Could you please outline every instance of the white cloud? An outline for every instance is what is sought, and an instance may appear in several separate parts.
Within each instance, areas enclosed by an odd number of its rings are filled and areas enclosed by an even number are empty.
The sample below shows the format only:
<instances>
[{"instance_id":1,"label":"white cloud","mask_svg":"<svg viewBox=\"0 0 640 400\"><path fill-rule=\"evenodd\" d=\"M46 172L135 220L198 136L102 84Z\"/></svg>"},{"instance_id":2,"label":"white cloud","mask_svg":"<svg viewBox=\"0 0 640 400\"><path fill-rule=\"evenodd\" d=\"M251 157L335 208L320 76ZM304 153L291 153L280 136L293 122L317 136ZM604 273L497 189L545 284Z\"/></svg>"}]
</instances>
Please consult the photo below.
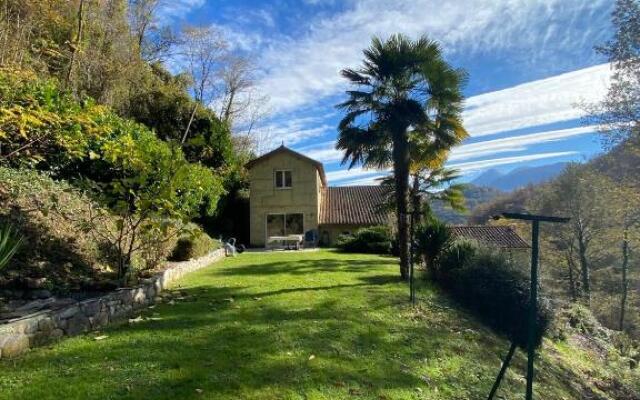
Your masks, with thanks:
<instances>
[{"instance_id":1,"label":"white cloud","mask_svg":"<svg viewBox=\"0 0 640 400\"><path fill-rule=\"evenodd\" d=\"M500 139L490 140L467 144L454 148L449 158L449 161L454 161L484 157L501 153L510 152L524 151L528 150L530 146L545 143L560 141L572 137L595 132L596 128L592 126L586 126L557 130L547 131L524 135L513 136Z\"/></svg>"},{"instance_id":2,"label":"white cloud","mask_svg":"<svg viewBox=\"0 0 640 400\"><path fill-rule=\"evenodd\" d=\"M465 125L471 136L480 136L512 130L580 118L584 114L578 104L582 102L595 102L601 99L606 92L611 72L609 64L604 64L555 76L545 79L534 81L502 90L471 97L467 100L464 115Z\"/></svg>"},{"instance_id":3,"label":"white cloud","mask_svg":"<svg viewBox=\"0 0 640 400\"><path fill-rule=\"evenodd\" d=\"M335 127L322 122L324 116L306 117L286 119L276 122L269 123L255 130L254 136L259 137L262 141L259 153L263 153L271 150L282 143L290 147L307 139L321 136L335 129Z\"/></svg>"},{"instance_id":4,"label":"white cloud","mask_svg":"<svg viewBox=\"0 0 640 400\"><path fill-rule=\"evenodd\" d=\"M329 163L341 161L343 159L344 153L343 151L335 149L335 141L331 140L333 141L328 141L298 148L295 150L302 152L309 157L316 160L320 161L324 163Z\"/></svg>"},{"instance_id":5,"label":"white cloud","mask_svg":"<svg viewBox=\"0 0 640 400\"><path fill-rule=\"evenodd\" d=\"M448 161L458 161L491 156L502 153L513 152L523 152L529 150L532 146L547 143L561 141L573 137L587 134L595 132L596 128L592 126L585 126L556 130L546 131L491 140L486 140L462 145L453 149ZM296 148L310 158L326 163L338 162L342 160L344 153L343 151L335 149L335 141L327 141L322 143Z\"/></svg>"},{"instance_id":6,"label":"white cloud","mask_svg":"<svg viewBox=\"0 0 640 400\"><path fill-rule=\"evenodd\" d=\"M172 20L179 20L184 18L191 11L201 7L205 4L205 0L161 0L158 10L158 16L160 21L166 23L170 22Z\"/></svg>"},{"instance_id":7,"label":"white cloud","mask_svg":"<svg viewBox=\"0 0 640 400\"><path fill-rule=\"evenodd\" d=\"M360 179L364 177L378 176L385 171L370 169L365 169L361 167L356 167L349 170L339 170L333 171L326 173L326 177L330 183L343 181L347 180L351 181L356 179Z\"/></svg>"},{"instance_id":8,"label":"white cloud","mask_svg":"<svg viewBox=\"0 0 640 400\"><path fill-rule=\"evenodd\" d=\"M265 51L261 61L265 74L261 84L262 89L271 96L273 108L278 111L288 111L342 92L345 83L338 73L343 67L359 65L362 55L362 49L368 46L373 35L385 37L399 31L412 36L427 33L433 38L440 41L448 52L470 52L519 48L527 50L525 59L544 59L556 55L555 51L559 48L566 52L573 48L584 48L586 42L603 33L595 33L579 24L577 16L588 17L590 21L608 21L607 11L611 5L610 0L462 0L445 4L438 0L417 0L411 2L357 0L349 10L337 15L312 22L306 35L271 44ZM558 30L566 27L549 21L560 21L573 25L571 29ZM537 47L534 55L530 50L532 46Z\"/></svg>"},{"instance_id":9,"label":"white cloud","mask_svg":"<svg viewBox=\"0 0 640 400\"><path fill-rule=\"evenodd\" d=\"M558 158L572 156L579 154L577 151L566 151L564 152L555 152L543 153L520 156L499 158L484 160L459 163L447 164L448 167L457 169L464 174L488 168L499 166L531 161L554 158Z\"/></svg>"},{"instance_id":10,"label":"white cloud","mask_svg":"<svg viewBox=\"0 0 640 400\"><path fill-rule=\"evenodd\" d=\"M383 177L388 174L384 173L380 173L378 174L370 177L354 180L349 181L340 183L338 186L350 186L371 185L379 185L380 183L380 178Z\"/></svg>"},{"instance_id":11,"label":"white cloud","mask_svg":"<svg viewBox=\"0 0 640 400\"><path fill-rule=\"evenodd\" d=\"M461 174L465 175L474 172L489 168L520 163L524 162L556 158L565 158L579 154L577 151L566 151L562 152L552 152L500 158L449 164L446 166L459 170ZM377 171L375 170L367 170L360 168L354 168L349 171L333 171L327 174L330 181L337 181L339 186L367 185L379 183L376 179L389 173L390 170Z\"/></svg>"}]
</instances>

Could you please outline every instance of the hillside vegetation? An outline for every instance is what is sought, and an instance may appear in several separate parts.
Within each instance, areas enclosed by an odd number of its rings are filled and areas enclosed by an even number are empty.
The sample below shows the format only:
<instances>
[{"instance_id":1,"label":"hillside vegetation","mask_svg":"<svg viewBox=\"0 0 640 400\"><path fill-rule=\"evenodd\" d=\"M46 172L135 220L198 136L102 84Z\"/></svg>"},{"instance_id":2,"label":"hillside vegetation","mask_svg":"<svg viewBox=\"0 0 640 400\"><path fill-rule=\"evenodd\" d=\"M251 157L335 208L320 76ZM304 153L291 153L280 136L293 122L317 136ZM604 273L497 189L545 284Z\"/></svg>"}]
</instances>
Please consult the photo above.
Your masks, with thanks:
<instances>
[{"instance_id":1,"label":"hillside vegetation","mask_svg":"<svg viewBox=\"0 0 640 400\"><path fill-rule=\"evenodd\" d=\"M189 162L179 146L161 140L145 126L118 116L109 108L95 103L90 99L79 101L52 79L41 79L29 71L0 70L0 197L0 224L14 224L29 245L22 248L4 273L3 286L13 289L12 295L18 295L22 289L48 289L57 292L101 289L127 283L145 270L154 268L171 253L178 236L189 229L188 221L202 215L212 215L223 190L222 178L201 164Z\"/></svg>"},{"instance_id":2,"label":"hillside vegetation","mask_svg":"<svg viewBox=\"0 0 640 400\"><path fill-rule=\"evenodd\" d=\"M471 223L488 223L493 215L498 215L505 211L524 211L572 217L570 224L543 226L541 259L544 284L557 300L582 302L588 306L603 324L612 329L624 330L636 338L640 338L640 271L637 267L636 250L640 244L639 208L640 200L640 147L630 139L608 152L584 164L570 164L561 175L549 182L541 185L532 185L514 192L496 197L493 201L477 207L470 216ZM524 237L530 236L528 225L518 224L519 230ZM628 289L627 296L623 296L625 284ZM624 303L625 314L621 315Z\"/></svg>"},{"instance_id":3,"label":"hillside vegetation","mask_svg":"<svg viewBox=\"0 0 640 400\"><path fill-rule=\"evenodd\" d=\"M502 191L489 187L478 186L473 184L466 184L463 190L464 202L466 211L462 212L453 209L442 201L432 201L431 206L434 214L441 220L450 224L459 225L466 224L469 216L476 210L476 207L483 205L504 194Z\"/></svg>"}]
</instances>

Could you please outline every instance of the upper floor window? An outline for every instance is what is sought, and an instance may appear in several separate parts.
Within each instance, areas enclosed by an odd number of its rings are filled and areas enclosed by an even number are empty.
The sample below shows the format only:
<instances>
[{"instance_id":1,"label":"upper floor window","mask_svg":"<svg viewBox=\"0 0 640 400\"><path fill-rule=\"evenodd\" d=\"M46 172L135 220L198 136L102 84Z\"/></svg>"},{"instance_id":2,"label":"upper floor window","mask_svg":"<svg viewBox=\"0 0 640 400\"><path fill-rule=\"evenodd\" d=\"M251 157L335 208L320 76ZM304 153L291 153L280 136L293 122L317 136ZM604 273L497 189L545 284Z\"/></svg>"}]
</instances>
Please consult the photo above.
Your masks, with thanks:
<instances>
[{"instance_id":1,"label":"upper floor window","mask_svg":"<svg viewBox=\"0 0 640 400\"><path fill-rule=\"evenodd\" d=\"M290 170L279 170L275 171L275 187L278 188L282 189L287 188L291 188L292 186L292 171Z\"/></svg>"}]
</instances>

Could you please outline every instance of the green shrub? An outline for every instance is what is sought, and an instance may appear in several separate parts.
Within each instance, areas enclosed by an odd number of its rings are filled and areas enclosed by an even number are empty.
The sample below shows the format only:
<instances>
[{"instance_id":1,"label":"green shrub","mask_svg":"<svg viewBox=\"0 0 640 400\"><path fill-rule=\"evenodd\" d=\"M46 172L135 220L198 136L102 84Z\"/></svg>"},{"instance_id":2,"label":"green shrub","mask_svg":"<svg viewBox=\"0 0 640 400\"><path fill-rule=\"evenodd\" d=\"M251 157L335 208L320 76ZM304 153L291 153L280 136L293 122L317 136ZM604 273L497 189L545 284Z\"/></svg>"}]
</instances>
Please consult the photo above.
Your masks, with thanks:
<instances>
[{"instance_id":1,"label":"green shrub","mask_svg":"<svg viewBox=\"0 0 640 400\"><path fill-rule=\"evenodd\" d=\"M170 257L170 261L185 261L207 255L210 252L216 249L220 248L220 242L211 238L205 233L199 229L178 239L175 247Z\"/></svg>"},{"instance_id":2,"label":"green shrub","mask_svg":"<svg viewBox=\"0 0 640 400\"><path fill-rule=\"evenodd\" d=\"M527 274L528 267L517 265L510 261L501 253L482 248L470 242L463 241L455 243L443 252L438 261L438 265L434 275L438 283L458 301L473 312L495 331L506 336L519 346L525 348L528 340L528 315L530 291L530 280ZM537 319L536 346L540 345L543 336L551 323L551 312L547 300L539 300Z\"/></svg>"},{"instance_id":3,"label":"green shrub","mask_svg":"<svg viewBox=\"0 0 640 400\"><path fill-rule=\"evenodd\" d=\"M375 226L358 229L353 235L340 235L337 241L336 246L341 250L346 252L378 254L388 254L391 252L392 242L392 236L388 227L384 226Z\"/></svg>"},{"instance_id":4,"label":"green shrub","mask_svg":"<svg viewBox=\"0 0 640 400\"><path fill-rule=\"evenodd\" d=\"M430 219L430 220L416 229L415 235L417 247L417 254L423 259L425 266L429 269L431 269L438 258L451 242L452 238L451 232L446 224L436 219Z\"/></svg>"},{"instance_id":5,"label":"green shrub","mask_svg":"<svg viewBox=\"0 0 640 400\"><path fill-rule=\"evenodd\" d=\"M32 279L45 279L57 293L78 290L97 281L106 281L113 278L111 267L115 264L116 254L108 239L113 233L118 231L116 221L109 211L94 202L77 188L64 181L56 181L46 174L32 170L7 168L0 166L0 224L12 224L24 238L24 245L20 247L12 261L2 272L6 284L13 287Z\"/></svg>"},{"instance_id":6,"label":"green shrub","mask_svg":"<svg viewBox=\"0 0 640 400\"><path fill-rule=\"evenodd\" d=\"M167 222L184 223L204 215L213 215L218 200L224 191L220 177L200 163L189 163L181 146L160 140L153 131L141 124L120 117L107 107L95 105L90 99L79 103L53 80L40 80L34 76L0 69L0 162L11 167L29 166L50 172L56 179L67 179L75 185L84 188L91 197L110 209L117 218L118 234L109 239L117 254L118 277L124 282L128 280L135 267L134 262L139 255L134 253L142 248L139 242L145 231L160 229L163 237L168 231Z\"/></svg>"}]
</instances>

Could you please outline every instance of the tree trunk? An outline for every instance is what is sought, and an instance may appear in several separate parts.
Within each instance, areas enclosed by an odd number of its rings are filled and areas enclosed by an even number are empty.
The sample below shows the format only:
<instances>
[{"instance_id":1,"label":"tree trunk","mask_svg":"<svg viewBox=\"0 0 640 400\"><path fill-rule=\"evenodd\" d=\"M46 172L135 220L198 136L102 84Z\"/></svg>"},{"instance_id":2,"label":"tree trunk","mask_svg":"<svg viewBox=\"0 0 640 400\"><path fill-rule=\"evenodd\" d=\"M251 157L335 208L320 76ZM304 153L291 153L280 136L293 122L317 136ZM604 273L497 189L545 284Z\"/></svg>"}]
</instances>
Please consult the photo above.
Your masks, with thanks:
<instances>
[{"instance_id":1,"label":"tree trunk","mask_svg":"<svg viewBox=\"0 0 640 400\"><path fill-rule=\"evenodd\" d=\"M571 254L567 254L566 259L567 257L567 261L569 273L569 282L571 297L574 302L577 300L577 292L575 279L574 274L574 263Z\"/></svg>"},{"instance_id":2,"label":"tree trunk","mask_svg":"<svg viewBox=\"0 0 640 400\"><path fill-rule=\"evenodd\" d=\"M622 291L621 304L619 324L619 330L623 331L624 327L624 323L629 284L628 279L628 272L629 250L628 233L625 229L624 236L622 246L623 259L622 266Z\"/></svg>"},{"instance_id":3,"label":"tree trunk","mask_svg":"<svg viewBox=\"0 0 640 400\"><path fill-rule=\"evenodd\" d=\"M83 23L83 18L84 0L80 0L78 11L78 27L74 43L71 48L72 52L67 73L66 82L67 86L69 85L71 78L75 61L77 51L79 46L82 39Z\"/></svg>"},{"instance_id":4,"label":"tree trunk","mask_svg":"<svg viewBox=\"0 0 640 400\"><path fill-rule=\"evenodd\" d=\"M197 110L198 102L196 101L192 112L183 136L181 142L182 146L186 141L190 128L191 125L195 116L196 110Z\"/></svg>"},{"instance_id":5,"label":"tree trunk","mask_svg":"<svg viewBox=\"0 0 640 400\"><path fill-rule=\"evenodd\" d=\"M410 163L408 142L405 128L393 135L393 153L396 202L396 209L398 229L399 254L400 258L400 272L401 276L404 280L408 280L409 276L409 233L407 209L408 207L408 195L409 165Z\"/></svg>"},{"instance_id":6,"label":"tree trunk","mask_svg":"<svg viewBox=\"0 0 640 400\"><path fill-rule=\"evenodd\" d=\"M581 266L582 294L587 302L589 305L590 303L591 296L590 289L590 270L587 258L587 246L584 239L584 235L581 229L578 232L578 246L579 258Z\"/></svg>"}]
</instances>

